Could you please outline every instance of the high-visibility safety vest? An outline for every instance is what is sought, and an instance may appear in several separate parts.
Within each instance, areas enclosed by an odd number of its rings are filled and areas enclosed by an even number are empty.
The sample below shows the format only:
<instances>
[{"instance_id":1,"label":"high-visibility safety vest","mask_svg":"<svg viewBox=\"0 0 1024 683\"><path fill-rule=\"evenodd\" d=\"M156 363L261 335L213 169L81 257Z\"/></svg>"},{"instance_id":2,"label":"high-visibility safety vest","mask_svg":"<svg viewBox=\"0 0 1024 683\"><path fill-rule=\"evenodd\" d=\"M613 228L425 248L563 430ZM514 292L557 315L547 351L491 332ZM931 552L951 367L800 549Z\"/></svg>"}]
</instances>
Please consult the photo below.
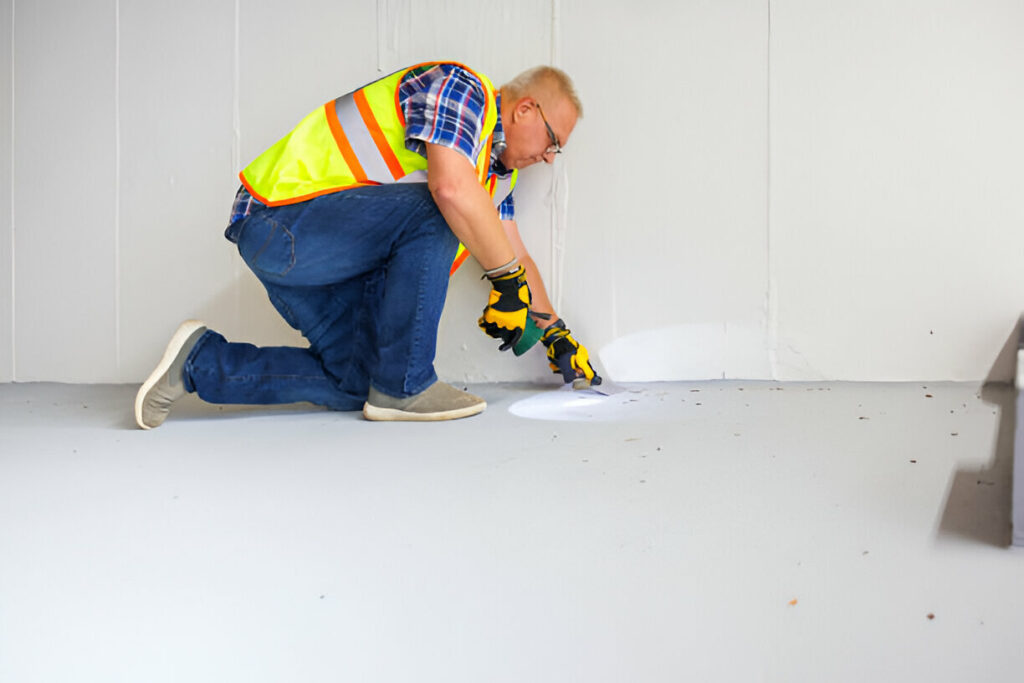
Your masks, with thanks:
<instances>
[{"instance_id":1,"label":"high-visibility safety vest","mask_svg":"<svg viewBox=\"0 0 1024 683\"><path fill-rule=\"evenodd\" d=\"M328 102L307 116L288 134L250 163L240 174L240 180L254 198L271 207L301 202L315 197L356 187L399 182L425 182L427 163L426 157L405 148L405 117L398 100L398 87L405 75L412 70L450 62L428 62L401 70ZM486 95L481 136L483 142L475 163L478 178L497 206L515 186L518 171L503 179L489 172L493 133L498 115L495 89L489 78L451 61L480 79ZM469 254L461 243L451 268L453 274Z\"/></svg>"}]
</instances>

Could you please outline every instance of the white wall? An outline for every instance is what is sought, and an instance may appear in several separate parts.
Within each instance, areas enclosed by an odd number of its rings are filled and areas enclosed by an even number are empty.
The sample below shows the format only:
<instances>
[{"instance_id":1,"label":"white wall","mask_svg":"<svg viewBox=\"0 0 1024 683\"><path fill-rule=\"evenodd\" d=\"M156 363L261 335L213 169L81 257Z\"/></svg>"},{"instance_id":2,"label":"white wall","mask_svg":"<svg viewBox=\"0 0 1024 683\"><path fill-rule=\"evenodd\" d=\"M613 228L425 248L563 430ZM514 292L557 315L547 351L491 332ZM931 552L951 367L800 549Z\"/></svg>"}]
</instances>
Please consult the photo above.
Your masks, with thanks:
<instances>
[{"instance_id":1,"label":"white wall","mask_svg":"<svg viewBox=\"0 0 1024 683\"><path fill-rule=\"evenodd\" d=\"M117 302L116 119L116 41L114 0L15 2L13 116L14 287L13 342L15 349L14 379L101 379L117 377Z\"/></svg>"},{"instance_id":2,"label":"white wall","mask_svg":"<svg viewBox=\"0 0 1024 683\"><path fill-rule=\"evenodd\" d=\"M12 50L0 50L0 345L0 380L136 381L143 377L180 319L199 316L231 338L269 344L301 342L276 315L222 233L240 168L321 102L408 63L440 57L471 63L500 83L534 63L554 62L575 76L586 110L566 153L555 165L524 172L518 200L521 229L549 283L560 312L616 379L754 378L888 380L985 378L1024 306L1024 162L1024 79L1024 4L1013 0L902 0L822 3L809 0L641 0L628 5L567 0L413 2L409 0L256 2L252 0L185 0L174 4L123 0L0 0L0 35L11 36ZM438 374L452 380L542 379L550 376L539 351L521 360L502 353L474 325L487 292L471 265L454 278L439 338Z\"/></svg>"},{"instance_id":3,"label":"white wall","mask_svg":"<svg viewBox=\"0 0 1024 683\"><path fill-rule=\"evenodd\" d=\"M13 262L11 208L12 195L11 190L11 149L12 137L11 118L12 114L11 93L13 68L12 49L1 46L12 46L13 31L12 20L13 0L0 0L0 35L3 39L0 43L0 382L10 380L13 375L14 363L12 345L13 283Z\"/></svg>"},{"instance_id":4,"label":"white wall","mask_svg":"<svg viewBox=\"0 0 1024 683\"><path fill-rule=\"evenodd\" d=\"M594 13L591 2L566 2L564 66L576 76L589 108L569 159L573 192L569 208L564 300L567 318L585 340L595 339L611 375L648 380L673 378L768 377L765 298L767 275L766 203L767 199L767 3L755 0L710 3L637 2Z\"/></svg>"},{"instance_id":5,"label":"white wall","mask_svg":"<svg viewBox=\"0 0 1024 683\"><path fill-rule=\"evenodd\" d=\"M772 3L771 138L771 271L778 311L778 375L782 378L828 377L883 379L932 378L983 379L1024 309L1024 22L1024 4L1018 0L954 1L878 0L844 3L789 0ZM1009 381L1011 368L999 371Z\"/></svg>"}]
</instances>

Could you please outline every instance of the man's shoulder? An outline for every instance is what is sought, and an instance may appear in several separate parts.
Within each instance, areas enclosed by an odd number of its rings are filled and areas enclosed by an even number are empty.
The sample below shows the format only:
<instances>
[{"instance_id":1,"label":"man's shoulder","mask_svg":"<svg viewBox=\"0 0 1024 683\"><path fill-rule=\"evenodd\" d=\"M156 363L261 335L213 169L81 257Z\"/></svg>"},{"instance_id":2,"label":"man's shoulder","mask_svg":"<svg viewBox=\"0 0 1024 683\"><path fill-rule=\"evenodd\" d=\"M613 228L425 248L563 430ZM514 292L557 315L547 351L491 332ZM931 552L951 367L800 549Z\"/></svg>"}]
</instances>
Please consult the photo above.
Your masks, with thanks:
<instances>
[{"instance_id":1,"label":"man's shoulder","mask_svg":"<svg viewBox=\"0 0 1024 683\"><path fill-rule=\"evenodd\" d=\"M408 67L401 81L401 86L417 86L417 89L428 89L430 85L439 80L450 80L462 82L483 94L487 77L467 65L452 61L436 61L418 64Z\"/></svg>"},{"instance_id":2,"label":"man's shoulder","mask_svg":"<svg viewBox=\"0 0 1024 683\"><path fill-rule=\"evenodd\" d=\"M404 69L411 73L422 73L429 70L436 69L440 69L445 73L460 72L464 72L472 76L481 73L474 67L464 63L452 60L435 60L418 63L409 66Z\"/></svg>"}]
</instances>

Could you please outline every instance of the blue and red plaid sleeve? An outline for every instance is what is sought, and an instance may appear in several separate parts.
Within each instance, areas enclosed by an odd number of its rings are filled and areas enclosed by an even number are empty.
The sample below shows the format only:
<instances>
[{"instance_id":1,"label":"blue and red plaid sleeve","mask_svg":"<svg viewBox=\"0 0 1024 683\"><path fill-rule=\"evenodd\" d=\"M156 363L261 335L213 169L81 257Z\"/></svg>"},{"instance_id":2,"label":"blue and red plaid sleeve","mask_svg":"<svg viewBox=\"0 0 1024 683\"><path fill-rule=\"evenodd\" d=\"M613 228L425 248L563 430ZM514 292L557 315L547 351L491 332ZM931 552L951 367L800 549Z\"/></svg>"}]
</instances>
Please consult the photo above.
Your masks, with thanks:
<instances>
[{"instance_id":1,"label":"blue and red plaid sleeve","mask_svg":"<svg viewBox=\"0 0 1024 683\"><path fill-rule=\"evenodd\" d=\"M458 150L473 164L482 144L480 139L486 96L483 86L475 76L465 69L453 64L442 64L409 73L399 86L398 98L406 119L406 149L426 156L426 143L436 144Z\"/></svg>"},{"instance_id":2,"label":"blue and red plaid sleeve","mask_svg":"<svg viewBox=\"0 0 1024 683\"><path fill-rule=\"evenodd\" d=\"M477 77L467 70L454 64L445 63L416 70L405 76L399 86L398 100L406 119L406 148L426 157L426 143L436 144L458 150L473 164L484 142L480 139L486 96L483 86ZM511 192L499 205L498 210L501 220L513 220L515 213L513 195ZM496 129L494 155L504 138Z\"/></svg>"}]
</instances>

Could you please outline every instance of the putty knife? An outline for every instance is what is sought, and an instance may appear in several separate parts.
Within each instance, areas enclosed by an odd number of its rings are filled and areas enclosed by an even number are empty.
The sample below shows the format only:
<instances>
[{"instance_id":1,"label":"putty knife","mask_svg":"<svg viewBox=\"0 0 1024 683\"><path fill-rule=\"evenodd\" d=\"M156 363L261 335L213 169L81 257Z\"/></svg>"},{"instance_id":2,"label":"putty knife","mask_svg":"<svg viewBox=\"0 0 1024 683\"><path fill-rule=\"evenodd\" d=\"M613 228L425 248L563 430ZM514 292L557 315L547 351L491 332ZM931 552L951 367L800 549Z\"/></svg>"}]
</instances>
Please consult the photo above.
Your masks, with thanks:
<instances>
[{"instance_id":1,"label":"putty knife","mask_svg":"<svg viewBox=\"0 0 1024 683\"><path fill-rule=\"evenodd\" d=\"M595 381L588 380L584 377L579 377L573 380L571 384L574 391L589 391L606 396L609 396L627 391L623 388L608 382L604 382L599 376L595 375Z\"/></svg>"}]
</instances>

